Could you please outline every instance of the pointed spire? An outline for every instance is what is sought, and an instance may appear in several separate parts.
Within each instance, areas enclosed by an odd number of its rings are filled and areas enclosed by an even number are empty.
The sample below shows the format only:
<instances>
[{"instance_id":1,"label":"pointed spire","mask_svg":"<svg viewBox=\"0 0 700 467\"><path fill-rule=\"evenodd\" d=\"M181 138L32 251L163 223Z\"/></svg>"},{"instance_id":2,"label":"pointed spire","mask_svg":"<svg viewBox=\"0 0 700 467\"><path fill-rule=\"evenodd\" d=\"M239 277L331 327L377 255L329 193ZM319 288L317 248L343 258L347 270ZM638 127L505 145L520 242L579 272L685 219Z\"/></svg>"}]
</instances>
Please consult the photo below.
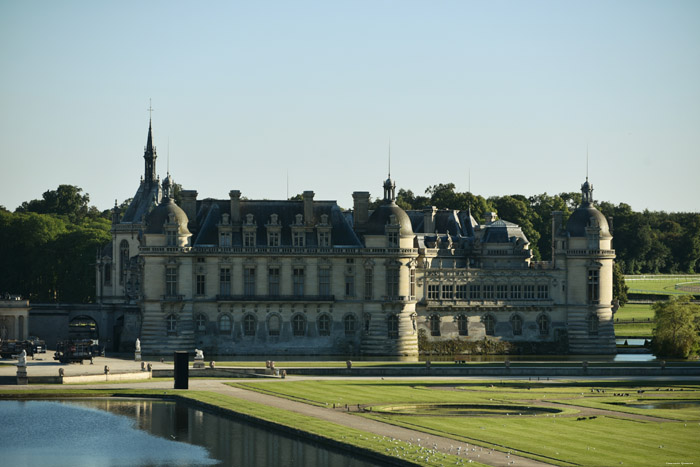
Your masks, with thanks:
<instances>
[{"instance_id":1,"label":"pointed spire","mask_svg":"<svg viewBox=\"0 0 700 467\"><path fill-rule=\"evenodd\" d=\"M384 199L385 203L392 203L396 200L395 191L395 182L391 178L391 172L390 174L391 166L391 146L389 141L388 167L388 177L383 186L384 190Z\"/></svg>"},{"instance_id":2,"label":"pointed spire","mask_svg":"<svg viewBox=\"0 0 700 467\"><path fill-rule=\"evenodd\" d=\"M147 187L151 187L156 180L156 160L157 158L156 149L153 144L152 129L152 121L151 114L153 110L149 100L149 122L149 126L146 146L144 152L145 166L144 181Z\"/></svg>"}]
</instances>

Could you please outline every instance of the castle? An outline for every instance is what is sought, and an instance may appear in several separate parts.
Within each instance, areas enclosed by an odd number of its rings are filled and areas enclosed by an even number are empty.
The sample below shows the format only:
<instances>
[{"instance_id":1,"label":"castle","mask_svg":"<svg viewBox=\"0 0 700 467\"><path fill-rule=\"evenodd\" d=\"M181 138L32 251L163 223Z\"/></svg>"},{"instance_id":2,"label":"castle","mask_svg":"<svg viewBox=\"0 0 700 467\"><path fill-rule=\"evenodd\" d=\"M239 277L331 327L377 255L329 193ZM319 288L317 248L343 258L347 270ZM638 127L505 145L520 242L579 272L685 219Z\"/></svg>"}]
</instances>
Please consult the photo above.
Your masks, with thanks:
<instances>
[{"instance_id":1,"label":"castle","mask_svg":"<svg viewBox=\"0 0 700 467\"><path fill-rule=\"evenodd\" d=\"M247 200L235 189L224 199L198 199L196 190L181 190L179 207L175 202L170 174L161 183L156 174L156 150L149 121L144 176L130 205L121 218L115 204L111 233L112 240L99 257L96 266L97 296L100 304L137 304L141 312L137 324L144 354L168 354L176 350L200 348L217 355L328 355L417 356L419 333L429 341L494 339L516 343L565 343L572 354L615 354L613 322L612 272L615 255L608 220L593 206L592 187L587 180L582 186L583 201L564 224L562 212L552 212L552 261L533 262L528 240L519 226L488 213L481 224L468 211L440 210L405 211L395 203L395 182L390 178L383 183L383 202L371 211L369 192L353 192L353 211L343 211L335 201L316 200L313 191L305 191L301 200Z\"/></svg>"}]
</instances>

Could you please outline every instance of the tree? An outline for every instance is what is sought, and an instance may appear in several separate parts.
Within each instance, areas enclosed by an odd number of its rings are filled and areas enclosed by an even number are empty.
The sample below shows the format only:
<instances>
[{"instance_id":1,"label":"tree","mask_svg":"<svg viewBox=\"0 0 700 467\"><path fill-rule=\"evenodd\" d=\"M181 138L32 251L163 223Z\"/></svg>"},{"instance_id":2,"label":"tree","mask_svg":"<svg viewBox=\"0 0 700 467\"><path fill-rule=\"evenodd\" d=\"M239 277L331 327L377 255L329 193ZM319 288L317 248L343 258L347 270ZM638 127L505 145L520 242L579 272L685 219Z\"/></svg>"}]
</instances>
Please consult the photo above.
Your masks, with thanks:
<instances>
[{"instance_id":1,"label":"tree","mask_svg":"<svg viewBox=\"0 0 700 467\"><path fill-rule=\"evenodd\" d=\"M687 358L693 354L697 354L700 349L700 305L691 302L688 295L679 297L672 297L667 301L653 303L656 325L653 332L652 349L657 356Z\"/></svg>"},{"instance_id":2,"label":"tree","mask_svg":"<svg viewBox=\"0 0 700 467\"><path fill-rule=\"evenodd\" d=\"M613 267L613 298L617 300L620 306L624 306L628 301L628 297L627 295L629 288L626 284L625 281L621 266L616 262Z\"/></svg>"},{"instance_id":3,"label":"tree","mask_svg":"<svg viewBox=\"0 0 700 467\"><path fill-rule=\"evenodd\" d=\"M69 185L59 185L56 190L48 190L42 194L42 200L33 200L28 202L24 202L17 208L16 212L32 212L40 214L55 214L68 217L71 222L78 222L87 216L89 212L89 194L81 194L83 190L77 186Z\"/></svg>"}]
</instances>

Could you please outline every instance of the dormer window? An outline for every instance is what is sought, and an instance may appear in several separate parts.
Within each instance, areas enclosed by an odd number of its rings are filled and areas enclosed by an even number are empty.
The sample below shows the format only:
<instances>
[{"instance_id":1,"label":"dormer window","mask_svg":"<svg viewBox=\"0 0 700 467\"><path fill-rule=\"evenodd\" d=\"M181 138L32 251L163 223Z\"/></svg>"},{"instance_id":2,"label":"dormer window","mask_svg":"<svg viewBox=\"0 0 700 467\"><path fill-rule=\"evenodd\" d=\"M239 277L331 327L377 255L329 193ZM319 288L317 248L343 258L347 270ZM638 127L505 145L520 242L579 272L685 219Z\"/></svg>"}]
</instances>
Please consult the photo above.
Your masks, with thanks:
<instances>
[{"instance_id":1,"label":"dormer window","mask_svg":"<svg viewBox=\"0 0 700 467\"><path fill-rule=\"evenodd\" d=\"M301 214L296 214L295 219L295 225L303 225L303 215Z\"/></svg>"},{"instance_id":2,"label":"dormer window","mask_svg":"<svg viewBox=\"0 0 700 467\"><path fill-rule=\"evenodd\" d=\"M280 245L280 232L278 231L272 231L268 230L268 246L273 247L279 247Z\"/></svg>"},{"instance_id":3,"label":"dormer window","mask_svg":"<svg viewBox=\"0 0 700 467\"><path fill-rule=\"evenodd\" d=\"M255 245L255 231L253 230L243 231L243 246L246 247L254 247Z\"/></svg>"},{"instance_id":4,"label":"dormer window","mask_svg":"<svg viewBox=\"0 0 700 467\"><path fill-rule=\"evenodd\" d=\"M387 241L388 247L393 248L397 248L399 245L399 236L398 232L394 231L387 231Z\"/></svg>"},{"instance_id":5,"label":"dormer window","mask_svg":"<svg viewBox=\"0 0 700 467\"><path fill-rule=\"evenodd\" d=\"M267 233L267 245L271 247L280 247L281 227L279 223L279 219L277 214L271 214L268 225L266 223Z\"/></svg>"},{"instance_id":6,"label":"dormer window","mask_svg":"<svg viewBox=\"0 0 700 467\"><path fill-rule=\"evenodd\" d=\"M169 228L171 229L166 230L166 245L169 247L173 247L177 246L177 231L173 229Z\"/></svg>"},{"instance_id":7,"label":"dormer window","mask_svg":"<svg viewBox=\"0 0 700 467\"><path fill-rule=\"evenodd\" d=\"M328 230L319 230L318 233L318 246L321 247L328 247L331 245L330 236L330 231Z\"/></svg>"},{"instance_id":8,"label":"dormer window","mask_svg":"<svg viewBox=\"0 0 700 467\"><path fill-rule=\"evenodd\" d=\"M293 246L296 247L304 247L305 245L305 233L303 230L293 231Z\"/></svg>"},{"instance_id":9,"label":"dormer window","mask_svg":"<svg viewBox=\"0 0 700 467\"><path fill-rule=\"evenodd\" d=\"M232 246L232 236L231 232L220 232L219 239L219 246L221 247L228 248Z\"/></svg>"}]
</instances>

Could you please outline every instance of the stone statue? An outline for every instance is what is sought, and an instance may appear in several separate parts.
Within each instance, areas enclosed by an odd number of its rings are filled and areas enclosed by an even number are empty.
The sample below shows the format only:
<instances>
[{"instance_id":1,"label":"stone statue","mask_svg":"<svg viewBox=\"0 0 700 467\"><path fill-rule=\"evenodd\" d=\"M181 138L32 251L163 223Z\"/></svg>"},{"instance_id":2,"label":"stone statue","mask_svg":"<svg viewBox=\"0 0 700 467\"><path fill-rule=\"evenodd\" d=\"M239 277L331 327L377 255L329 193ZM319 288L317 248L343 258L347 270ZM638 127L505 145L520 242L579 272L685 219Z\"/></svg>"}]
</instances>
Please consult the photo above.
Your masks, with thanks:
<instances>
[{"instance_id":1,"label":"stone statue","mask_svg":"<svg viewBox=\"0 0 700 467\"><path fill-rule=\"evenodd\" d=\"M20 366L26 366L27 364L26 358L27 356L26 350L23 349L21 353L20 353L18 357L18 361L17 365Z\"/></svg>"},{"instance_id":2,"label":"stone statue","mask_svg":"<svg viewBox=\"0 0 700 467\"><path fill-rule=\"evenodd\" d=\"M199 349L195 349L195 359L202 360L203 360L203 350Z\"/></svg>"},{"instance_id":3,"label":"stone statue","mask_svg":"<svg viewBox=\"0 0 700 467\"><path fill-rule=\"evenodd\" d=\"M136 352L140 352L141 351L141 347L140 340L138 337L135 342L135 350Z\"/></svg>"}]
</instances>

